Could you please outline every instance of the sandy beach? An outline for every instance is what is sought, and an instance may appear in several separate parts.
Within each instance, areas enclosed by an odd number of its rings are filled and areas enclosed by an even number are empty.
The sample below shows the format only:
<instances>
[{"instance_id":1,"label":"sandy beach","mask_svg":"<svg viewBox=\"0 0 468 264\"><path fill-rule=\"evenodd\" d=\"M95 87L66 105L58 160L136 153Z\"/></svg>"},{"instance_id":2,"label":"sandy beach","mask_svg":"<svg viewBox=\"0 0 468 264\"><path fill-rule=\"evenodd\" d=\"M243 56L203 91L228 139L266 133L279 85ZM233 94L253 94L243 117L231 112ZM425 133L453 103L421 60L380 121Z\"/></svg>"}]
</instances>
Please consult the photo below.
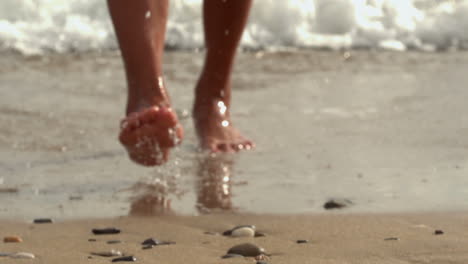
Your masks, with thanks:
<instances>
[{"instance_id":1,"label":"sandy beach","mask_svg":"<svg viewBox=\"0 0 468 264\"><path fill-rule=\"evenodd\" d=\"M101 252L113 249L136 257L138 263L255 263L254 257L220 258L233 246L247 242L263 247L268 255L267 263L419 263L466 263L468 256L465 246L468 242L467 215L459 213L434 214L368 214L364 215L348 214L275 216L271 215L244 215L234 214L195 216L163 216L155 218L134 218L124 217L115 219L70 221L48 224L36 224L1 221L0 234L19 235L23 238L23 243L2 243L1 252L31 252L37 257L33 260L0 258L1 263L109 263L113 257L92 256L90 252ZM240 224L253 224L266 236L253 238L245 237L236 238L219 235L224 231ZM162 245L149 249L142 249L141 242L148 238L176 242L171 245ZM104 227L115 227L121 229L121 233L113 235L93 235L90 230ZM107 244L111 240L120 240L119 244ZM445 234L435 235L434 230L442 230ZM308 240L308 243L298 244L296 240Z\"/></svg>"},{"instance_id":2,"label":"sandy beach","mask_svg":"<svg viewBox=\"0 0 468 264\"><path fill-rule=\"evenodd\" d=\"M257 143L255 151L232 155L213 156L198 152L190 116L192 90L203 60L203 54L195 52L167 52L165 60L165 72L173 102L187 132L183 145L174 151L168 164L158 168L145 168L131 163L116 139L119 120L123 115L125 100L125 82L119 53L113 52L26 57L4 52L0 63L0 215L0 237L19 235L23 243L1 243L0 253L31 252L37 257L33 260L0 257L0 263L109 263L111 258L90 256L91 252L114 249L136 257L139 263L254 263L253 258L220 259L232 245L250 242L262 247L271 255L267 263L467 263L468 183L467 173L468 125L467 110L468 52L439 53L364 51L305 51L245 52L239 55L234 78L233 120L242 131ZM254 225L267 236L254 238L231 238L205 232L219 233L242 223ZM177 243L145 250L141 249L141 242L150 237ZM351 205L343 209L325 210L323 204L332 198L349 200ZM90 229L115 226L123 231L117 235L94 236ZM31 224L32 218L49 217L56 221L52 224ZM307 239L309 243L297 244L297 239ZM120 244L106 244L114 239L121 240ZM444 234L434 235L435 230L443 230Z\"/></svg>"}]
</instances>

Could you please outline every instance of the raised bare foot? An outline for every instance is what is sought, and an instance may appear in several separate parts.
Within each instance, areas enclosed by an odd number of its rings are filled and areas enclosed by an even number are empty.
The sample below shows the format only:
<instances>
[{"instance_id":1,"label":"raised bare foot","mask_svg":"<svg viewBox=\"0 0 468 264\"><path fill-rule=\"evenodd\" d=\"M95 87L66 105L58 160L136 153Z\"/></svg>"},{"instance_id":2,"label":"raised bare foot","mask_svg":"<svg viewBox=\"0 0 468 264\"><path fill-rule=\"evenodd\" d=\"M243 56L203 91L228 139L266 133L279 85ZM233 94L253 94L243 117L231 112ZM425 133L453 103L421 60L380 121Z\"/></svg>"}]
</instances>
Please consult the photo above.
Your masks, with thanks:
<instances>
[{"instance_id":1,"label":"raised bare foot","mask_svg":"<svg viewBox=\"0 0 468 264\"><path fill-rule=\"evenodd\" d=\"M169 149L180 143L183 137L183 130L178 121L176 114L169 107L163 107L153 106L139 111L130 113L127 117L122 120L121 125L121 129L119 139L126 149L130 158L137 163L142 165L149 166L160 165L168 160Z\"/></svg>"},{"instance_id":2,"label":"raised bare foot","mask_svg":"<svg viewBox=\"0 0 468 264\"><path fill-rule=\"evenodd\" d=\"M241 150L248 150L254 147L253 142L241 135L241 134L233 125L230 119L229 111L225 103L220 100L216 100L207 104L195 103L193 113L195 128L202 148L215 152L237 152Z\"/></svg>"}]
</instances>

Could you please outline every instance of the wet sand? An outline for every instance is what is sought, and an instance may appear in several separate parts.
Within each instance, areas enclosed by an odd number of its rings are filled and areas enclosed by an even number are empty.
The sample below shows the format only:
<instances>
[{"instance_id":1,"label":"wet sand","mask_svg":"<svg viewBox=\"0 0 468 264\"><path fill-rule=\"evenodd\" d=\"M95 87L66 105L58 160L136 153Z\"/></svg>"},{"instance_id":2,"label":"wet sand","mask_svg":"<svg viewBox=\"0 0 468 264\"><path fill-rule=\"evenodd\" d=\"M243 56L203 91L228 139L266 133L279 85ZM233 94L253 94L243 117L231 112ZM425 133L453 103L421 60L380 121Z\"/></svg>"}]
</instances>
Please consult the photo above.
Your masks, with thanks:
<instances>
[{"instance_id":1,"label":"wet sand","mask_svg":"<svg viewBox=\"0 0 468 264\"><path fill-rule=\"evenodd\" d=\"M165 60L165 74L174 105L181 117L186 133L183 145L174 151L168 164L158 168L145 168L131 163L116 139L119 121L123 115L126 96L125 81L119 54L111 51L100 54L58 55L26 58L5 52L0 63L0 182L0 217L25 220L41 216L60 218L105 217L134 214L155 214L171 212L182 214L195 214L213 211L228 211L266 213L315 213L324 211L323 204L330 198L345 198L354 202L347 212L399 212L464 210L468 204L467 152L468 148L468 117L467 113L468 52L437 53L352 51L348 53L326 51L266 52L249 52L239 55L233 85L233 122L249 137L257 143L257 150L239 155L224 155L213 157L198 153L190 114L193 86L202 65L203 54L190 52L167 52Z\"/></svg>"},{"instance_id":2,"label":"wet sand","mask_svg":"<svg viewBox=\"0 0 468 264\"><path fill-rule=\"evenodd\" d=\"M362 51L341 52L298 51L243 53L238 59L234 83L233 120L240 129L257 143L257 150L236 155L211 156L198 152L189 114L193 87L204 58L201 53L171 52L166 54L165 71L172 99L186 129L186 138L182 146L176 149L169 164L158 168L145 168L131 163L116 140L118 123L124 112L125 83L118 53L63 55L27 58L4 53L0 62L0 203L0 235L21 235L25 242L17 244L2 243L1 252L27 251L37 255L36 263L103 263L111 260L97 257L87 260L90 251L113 248L137 255L139 262L192 263L220 263L220 257L231 246L239 242L251 240L273 254L270 263L466 263L466 255L468 190L467 185L468 118L467 113L468 53L401 53ZM204 234L205 230L219 232L239 224L254 224L268 235L264 238L234 239ZM92 227L116 226L124 230L119 237L124 244L106 245L109 235L89 243ZM142 251L138 243L151 236L176 241L176 245ZM341 210L326 211L322 205L330 198L345 198L353 204ZM35 217L53 217L58 223L39 225L28 224ZM222 260L227 263L252 263L251 259ZM19 263L16 259L2 258L1 263ZM444 229L445 235L434 236L434 229ZM296 239L310 239L308 244L295 244ZM398 241L384 241L388 237L399 237Z\"/></svg>"}]
</instances>

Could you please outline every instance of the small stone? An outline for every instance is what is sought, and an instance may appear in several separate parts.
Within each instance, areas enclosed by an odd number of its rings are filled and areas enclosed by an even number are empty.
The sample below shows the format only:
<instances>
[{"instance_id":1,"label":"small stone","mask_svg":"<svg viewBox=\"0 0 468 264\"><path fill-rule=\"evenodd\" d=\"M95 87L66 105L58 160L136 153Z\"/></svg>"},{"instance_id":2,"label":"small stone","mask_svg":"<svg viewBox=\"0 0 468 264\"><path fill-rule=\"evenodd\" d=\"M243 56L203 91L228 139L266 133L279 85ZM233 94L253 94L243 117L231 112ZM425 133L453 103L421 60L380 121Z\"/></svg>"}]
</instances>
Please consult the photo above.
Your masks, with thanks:
<instances>
[{"instance_id":1,"label":"small stone","mask_svg":"<svg viewBox=\"0 0 468 264\"><path fill-rule=\"evenodd\" d=\"M35 255L31 253L23 252L18 252L9 256L12 258L21 259L34 259L35 257Z\"/></svg>"},{"instance_id":2,"label":"small stone","mask_svg":"<svg viewBox=\"0 0 468 264\"><path fill-rule=\"evenodd\" d=\"M122 243L122 241L120 240L110 240L106 242L108 243L106 244L115 244Z\"/></svg>"},{"instance_id":3,"label":"small stone","mask_svg":"<svg viewBox=\"0 0 468 264\"><path fill-rule=\"evenodd\" d=\"M250 227L239 227L241 228L236 228L231 231L231 236L234 237L254 237L255 234L255 230Z\"/></svg>"},{"instance_id":4,"label":"small stone","mask_svg":"<svg viewBox=\"0 0 468 264\"><path fill-rule=\"evenodd\" d=\"M22 238L18 236L6 236L8 237L4 237L4 242L7 243L18 243L23 242Z\"/></svg>"},{"instance_id":5,"label":"small stone","mask_svg":"<svg viewBox=\"0 0 468 264\"><path fill-rule=\"evenodd\" d=\"M352 201L351 201L347 199L330 199L330 200L326 202L323 206L324 208L328 210L333 209L339 209L347 207L353 204Z\"/></svg>"},{"instance_id":6,"label":"small stone","mask_svg":"<svg viewBox=\"0 0 468 264\"><path fill-rule=\"evenodd\" d=\"M112 249L109 251L93 252L91 252L91 255L106 257L112 257L121 256L123 255L122 252L121 252L117 250Z\"/></svg>"},{"instance_id":7,"label":"small stone","mask_svg":"<svg viewBox=\"0 0 468 264\"><path fill-rule=\"evenodd\" d=\"M307 243L310 241L308 240L297 240L296 243L300 244Z\"/></svg>"},{"instance_id":8,"label":"small stone","mask_svg":"<svg viewBox=\"0 0 468 264\"><path fill-rule=\"evenodd\" d=\"M126 257L121 257L113 259L112 258L112 262L134 262L136 261L136 257L132 256L124 256Z\"/></svg>"},{"instance_id":9,"label":"small stone","mask_svg":"<svg viewBox=\"0 0 468 264\"><path fill-rule=\"evenodd\" d=\"M148 249L150 249L156 246L154 245L147 244L143 246L142 249L147 250Z\"/></svg>"},{"instance_id":10,"label":"small stone","mask_svg":"<svg viewBox=\"0 0 468 264\"><path fill-rule=\"evenodd\" d=\"M83 196L69 196L69 200L74 201L79 200L83 200Z\"/></svg>"},{"instance_id":11,"label":"small stone","mask_svg":"<svg viewBox=\"0 0 468 264\"><path fill-rule=\"evenodd\" d=\"M224 259L231 258L241 257L245 257L243 255L237 254L227 254L221 257Z\"/></svg>"},{"instance_id":12,"label":"small stone","mask_svg":"<svg viewBox=\"0 0 468 264\"><path fill-rule=\"evenodd\" d=\"M229 230L224 231L223 234L224 236L243 237L253 237L255 234L256 227L253 225L239 225L241 226L237 226Z\"/></svg>"},{"instance_id":13,"label":"small stone","mask_svg":"<svg viewBox=\"0 0 468 264\"><path fill-rule=\"evenodd\" d=\"M96 235L113 234L118 234L122 231L121 230L113 227L111 228L96 229L92 229L92 233Z\"/></svg>"},{"instance_id":14,"label":"small stone","mask_svg":"<svg viewBox=\"0 0 468 264\"><path fill-rule=\"evenodd\" d=\"M40 224L49 223L53 223L53 220L49 218L37 218L39 219L35 219L34 218L33 223Z\"/></svg>"},{"instance_id":15,"label":"small stone","mask_svg":"<svg viewBox=\"0 0 468 264\"><path fill-rule=\"evenodd\" d=\"M389 238L384 238L385 241L396 241L401 240L397 237L387 237Z\"/></svg>"},{"instance_id":16,"label":"small stone","mask_svg":"<svg viewBox=\"0 0 468 264\"><path fill-rule=\"evenodd\" d=\"M227 254L237 254L248 257L255 257L257 256L265 253L265 250L262 248L250 243L243 243L245 244L240 244L233 247L228 250Z\"/></svg>"},{"instance_id":17,"label":"small stone","mask_svg":"<svg viewBox=\"0 0 468 264\"><path fill-rule=\"evenodd\" d=\"M435 230L434 233L436 235L440 235L444 234L443 230Z\"/></svg>"},{"instance_id":18,"label":"small stone","mask_svg":"<svg viewBox=\"0 0 468 264\"><path fill-rule=\"evenodd\" d=\"M93 238L88 239L89 242L96 242L97 240Z\"/></svg>"},{"instance_id":19,"label":"small stone","mask_svg":"<svg viewBox=\"0 0 468 264\"><path fill-rule=\"evenodd\" d=\"M255 232L254 238L255 237L265 237L266 235L264 233L260 232Z\"/></svg>"},{"instance_id":20,"label":"small stone","mask_svg":"<svg viewBox=\"0 0 468 264\"><path fill-rule=\"evenodd\" d=\"M166 245L175 244L175 242L169 241L161 241L153 238L149 238L145 240L140 244L145 245L151 245L155 246L162 245Z\"/></svg>"}]
</instances>

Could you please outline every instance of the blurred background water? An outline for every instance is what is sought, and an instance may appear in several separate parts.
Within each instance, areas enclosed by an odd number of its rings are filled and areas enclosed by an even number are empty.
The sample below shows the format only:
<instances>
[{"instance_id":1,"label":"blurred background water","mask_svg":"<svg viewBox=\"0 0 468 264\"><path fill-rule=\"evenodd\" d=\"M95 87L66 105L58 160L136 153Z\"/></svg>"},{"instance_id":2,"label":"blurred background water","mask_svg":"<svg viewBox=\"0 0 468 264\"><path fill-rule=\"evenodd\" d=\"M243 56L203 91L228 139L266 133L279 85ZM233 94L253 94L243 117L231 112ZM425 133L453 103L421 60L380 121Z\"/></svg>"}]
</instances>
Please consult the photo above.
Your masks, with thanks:
<instances>
[{"instance_id":1,"label":"blurred background water","mask_svg":"<svg viewBox=\"0 0 468 264\"><path fill-rule=\"evenodd\" d=\"M270 0L256 0L250 17L250 21L242 42L244 47L253 48L275 49L287 47L319 47L324 48L376 47L395 50L417 49L430 51L453 48L460 49L468 49L468 0L290 0L286 1ZM4 49L13 49L25 54L38 54L49 51L64 52L116 48L116 42L104 0L81 0L77 1L57 0L1 0L0 5L0 46ZM167 45L173 48L197 48L203 45L201 6L202 0L171 0L170 20L168 24Z\"/></svg>"}]
</instances>

